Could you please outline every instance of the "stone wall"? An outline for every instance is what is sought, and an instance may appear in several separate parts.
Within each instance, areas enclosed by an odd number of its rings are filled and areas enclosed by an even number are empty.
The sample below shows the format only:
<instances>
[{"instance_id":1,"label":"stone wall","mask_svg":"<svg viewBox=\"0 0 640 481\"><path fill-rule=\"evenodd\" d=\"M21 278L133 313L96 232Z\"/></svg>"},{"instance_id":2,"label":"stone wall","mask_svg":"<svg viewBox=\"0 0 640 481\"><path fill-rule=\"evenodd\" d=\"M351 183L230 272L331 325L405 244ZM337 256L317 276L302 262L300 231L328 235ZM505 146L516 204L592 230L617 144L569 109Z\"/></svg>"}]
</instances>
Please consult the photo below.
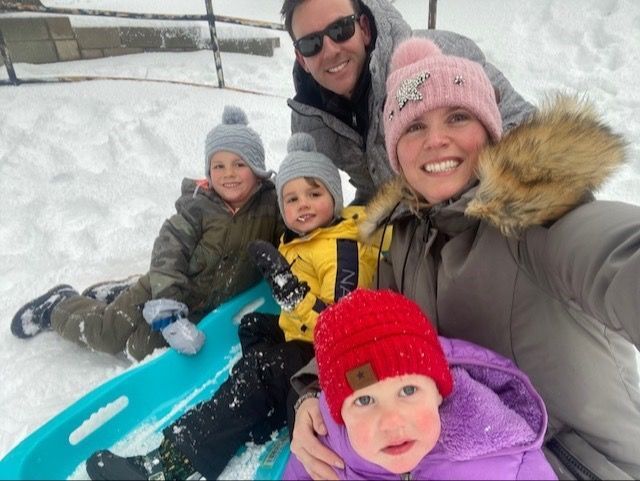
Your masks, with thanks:
<instances>
[{"instance_id":1,"label":"stone wall","mask_svg":"<svg viewBox=\"0 0 640 481\"><path fill-rule=\"evenodd\" d=\"M33 5L38 7L42 7L43 6L40 0L20 0L20 3L28 5ZM0 9L12 7L12 4L15 3L15 0L0 0Z\"/></svg>"},{"instance_id":2,"label":"stone wall","mask_svg":"<svg viewBox=\"0 0 640 481\"><path fill-rule=\"evenodd\" d=\"M96 58L154 51L190 51L210 48L210 38L202 38L198 27L169 27L165 28L149 27L72 27L68 17L47 16L45 17L16 17L0 18L0 27L13 63L21 62L34 64ZM227 52L249 53L255 55L272 56L275 48L279 47L279 37L265 37L263 38L249 38L219 39L220 50ZM0 66L4 63L0 56Z\"/></svg>"}]
</instances>

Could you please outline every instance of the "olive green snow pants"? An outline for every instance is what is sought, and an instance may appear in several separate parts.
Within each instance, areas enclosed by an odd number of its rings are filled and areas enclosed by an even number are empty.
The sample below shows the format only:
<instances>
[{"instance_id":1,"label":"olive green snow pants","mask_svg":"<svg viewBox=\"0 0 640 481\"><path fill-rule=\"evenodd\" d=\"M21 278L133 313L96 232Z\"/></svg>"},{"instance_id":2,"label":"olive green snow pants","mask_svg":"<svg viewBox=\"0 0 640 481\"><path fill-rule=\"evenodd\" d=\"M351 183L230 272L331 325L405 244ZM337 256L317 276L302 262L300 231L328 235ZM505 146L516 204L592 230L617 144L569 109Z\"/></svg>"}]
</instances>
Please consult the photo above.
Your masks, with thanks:
<instances>
[{"instance_id":1,"label":"olive green snow pants","mask_svg":"<svg viewBox=\"0 0 640 481\"><path fill-rule=\"evenodd\" d=\"M130 357L139 360L152 353L155 348L168 346L159 332L152 331L142 315L142 307L151 297L148 274L140 278L137 283L122 293L110 304L79 295L61 301L53 310L51 320L52 328L64 338L95 350L112 354L117 354L124 351Z\"/></svg>"}]
</instances>

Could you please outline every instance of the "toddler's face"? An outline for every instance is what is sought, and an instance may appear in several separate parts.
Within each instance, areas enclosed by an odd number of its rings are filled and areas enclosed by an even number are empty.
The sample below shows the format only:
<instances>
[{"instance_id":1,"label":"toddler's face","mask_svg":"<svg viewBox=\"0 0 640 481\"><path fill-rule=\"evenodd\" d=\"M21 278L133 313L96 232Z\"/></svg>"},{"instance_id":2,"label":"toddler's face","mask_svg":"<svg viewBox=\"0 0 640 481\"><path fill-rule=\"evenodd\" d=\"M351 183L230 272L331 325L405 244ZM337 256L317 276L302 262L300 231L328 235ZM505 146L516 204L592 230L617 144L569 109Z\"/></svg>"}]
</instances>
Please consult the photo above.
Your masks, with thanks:
<instances>
[{"instance_id":1,"label":"toddler's face","mask_svg":"<svg viewBox=\"0 0 640 481\"><path fill-rule=\"evenodd\" d=\"M424 456L432 450L439 438L441 427L438 408L442 400L436 385L432 379L422 375L405 375L386 379L356 391L344 401L341 412L352 448L363 458L380 466L393 473L400 474L413 470Z\"/></svg>"},{"instance_id":2,"label":"toddler's face","mask_svg":"<svg viewBox=\"0 0 640 481\"><path fill-rule=\"evenodd\" d=\"M244 160L236 154L228 151L218 151L211 157L210 174L213 189L222 199L234 209L238 209L247 202L258 185L259 179Z\"/></svg>"},{"instance_id":3,"label":"toddler's face","mask_svg":"<svg viewBox=\"0 0 640 481\"><path fill-rule=\"evenodd\" d=\"M320 182L314 180L310 181L302 177L291 180L283 186L282 195L284 218L287 227L300 234L306 234L318 227L327 226L334 218L334 203L333 198L325 186Z\"/></svg>"}]
</instances>

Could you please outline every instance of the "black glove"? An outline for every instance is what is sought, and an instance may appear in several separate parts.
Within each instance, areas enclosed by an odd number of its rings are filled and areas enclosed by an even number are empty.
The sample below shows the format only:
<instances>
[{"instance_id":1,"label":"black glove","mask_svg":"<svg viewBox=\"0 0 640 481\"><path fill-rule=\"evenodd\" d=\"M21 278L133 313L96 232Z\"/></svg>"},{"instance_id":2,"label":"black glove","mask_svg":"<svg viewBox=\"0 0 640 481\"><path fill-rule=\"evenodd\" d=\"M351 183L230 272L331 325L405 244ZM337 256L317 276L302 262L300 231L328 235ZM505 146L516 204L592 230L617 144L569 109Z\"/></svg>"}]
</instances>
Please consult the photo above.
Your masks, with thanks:
<instances>
[{"instance_id":1,"label":"black glove","mask_svg":"<svg viewBox=\"0 0 640 481\"><path fill-rule=\"evenodd\" d=\"M274 299L283 310L288 311L293 311L302 300L309 290L308 286L304 281L300 281L292 272L290 266L286 260L272 244L259 240L249 242L248 249L249 254L268 283L272 291Z\"/></svg>"}]
</instances>

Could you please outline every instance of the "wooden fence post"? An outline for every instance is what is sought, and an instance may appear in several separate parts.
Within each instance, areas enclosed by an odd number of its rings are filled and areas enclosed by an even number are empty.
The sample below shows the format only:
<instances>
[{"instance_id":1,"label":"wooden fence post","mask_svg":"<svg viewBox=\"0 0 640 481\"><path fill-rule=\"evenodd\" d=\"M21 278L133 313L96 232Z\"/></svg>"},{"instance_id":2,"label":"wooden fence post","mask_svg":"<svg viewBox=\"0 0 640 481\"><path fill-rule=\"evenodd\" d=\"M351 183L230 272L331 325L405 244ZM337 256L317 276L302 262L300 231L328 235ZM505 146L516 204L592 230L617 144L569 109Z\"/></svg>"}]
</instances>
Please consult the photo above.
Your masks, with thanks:
<instances>
[{"instance_id":1,"label":"wooden fence post","mask_svg":"<svg viewBox=\"0 0 640 481\"><path fill-rule=\"evenodd\" d=\"M437 0L429 0L428 24L428 29L435 29L436 27L436 22L437 4Z\"/></svg>"},{"instance_id":2,"label":"wooden fence post","mask_svg":"<svg viewBox=\"0 0 640 481\"><path fill-rule=\"evenodd\" d=\"M6 68L8 73L9 79L13 85L19 85L19 82L15 73L8 49L5 43L3 35L0 29L0 55L2 56Z\"/></svg>"},{"instance_id":3,"label":"wooden fence post","mask_svg":"<svg viewBox=\"0 0 640 481\"><path fill-rule=\"evenodd\" d=\"M212 51L213 51L219 87L224 88L225 86L219 47L215 23L215 18L212 5L211 0L205 0L205 2L207 13L207 17L211 39Z\"/></svg>"}]
</instances>

